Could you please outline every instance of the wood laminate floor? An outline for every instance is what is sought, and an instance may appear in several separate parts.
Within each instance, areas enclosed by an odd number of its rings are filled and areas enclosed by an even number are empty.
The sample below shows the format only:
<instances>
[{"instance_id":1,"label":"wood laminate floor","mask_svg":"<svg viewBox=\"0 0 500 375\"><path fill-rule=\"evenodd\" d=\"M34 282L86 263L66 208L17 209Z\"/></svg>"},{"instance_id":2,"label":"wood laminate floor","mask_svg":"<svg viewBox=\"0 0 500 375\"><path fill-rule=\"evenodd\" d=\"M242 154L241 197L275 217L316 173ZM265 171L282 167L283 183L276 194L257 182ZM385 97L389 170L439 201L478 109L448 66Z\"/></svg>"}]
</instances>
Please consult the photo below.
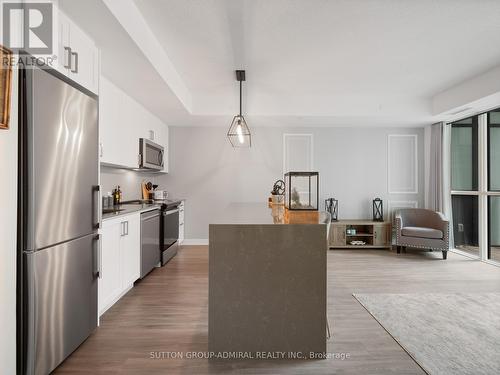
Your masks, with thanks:
<instances>
[{"instance_id":1,"label":"wood laminate floor","mask_svg":"<svg viewBox=\"0 0 500 375\"><path fill-rule=\"evenodd\" d=\"M207 348L208 272L208 248L204 246L187 246L165 267L155 270L144 280L139 283L101 318L101 325L91 337L56 370L56 374L309 374L423 374L424 372L353 297L351 293L483 292L500 291L500 268L451 253L446 261L441 260L441 252L410 252L401 255L385 250L331 250L328 254L328 314L333 336L328 343L328 352L348 354L349 358L306 361L258 360L227 361L185 358L186 352L205 352ZM184 358L173 358L169 352L182 352Z\"/></svg>"}]
</instances>

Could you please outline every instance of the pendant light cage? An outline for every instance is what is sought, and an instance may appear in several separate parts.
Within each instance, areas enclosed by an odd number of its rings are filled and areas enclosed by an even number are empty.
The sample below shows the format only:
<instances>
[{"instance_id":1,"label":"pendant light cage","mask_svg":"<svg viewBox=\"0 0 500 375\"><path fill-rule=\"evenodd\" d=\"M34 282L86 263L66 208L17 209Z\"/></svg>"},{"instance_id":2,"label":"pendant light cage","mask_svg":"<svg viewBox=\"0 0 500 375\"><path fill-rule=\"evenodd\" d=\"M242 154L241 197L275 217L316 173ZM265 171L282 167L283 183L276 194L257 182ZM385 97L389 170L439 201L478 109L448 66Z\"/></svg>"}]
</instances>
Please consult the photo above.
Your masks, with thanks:
<instances>
[{"instance_id":1,"label":"pendant light cage","mask_svg":"<svg viewBox=\"0 0 500 375\"><path fill-rule=\"evenodd\" d=\"M247 124L243 116L239 115L234 116L234 117L228 132L227 135L232 146L237 148L240 147L251 147L251 134Z\"/></svg>"},{"instance_id":2,"label":"pendant light cage","mask_svg":"<svg viewBox=\"0 0 500 375\"><path fill-rule=\"evenodd\" d=\"M239 90L239 114L235 116L232 121L231 125L228 131L227 136L231 144L234 148L251 147L251 133L244 117L242 114L242 82L246 80L245 74L245 70L236 70L236 78L240 85Z\"/></svg>"}]
</instances>

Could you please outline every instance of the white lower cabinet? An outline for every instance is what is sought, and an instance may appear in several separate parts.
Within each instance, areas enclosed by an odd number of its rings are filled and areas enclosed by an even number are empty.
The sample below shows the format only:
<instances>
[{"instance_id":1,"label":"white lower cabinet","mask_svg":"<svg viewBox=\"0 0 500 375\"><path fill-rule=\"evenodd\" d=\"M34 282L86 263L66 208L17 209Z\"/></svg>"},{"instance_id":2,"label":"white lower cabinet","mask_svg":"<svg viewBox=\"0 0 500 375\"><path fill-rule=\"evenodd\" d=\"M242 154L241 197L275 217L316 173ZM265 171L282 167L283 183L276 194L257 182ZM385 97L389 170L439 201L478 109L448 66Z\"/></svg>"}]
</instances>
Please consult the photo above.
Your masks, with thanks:
<instances>
[{"instance_id":1,"label":"white lower cabinet","mask_svg":"<svg viewBox=\"0 0 500 375\"><path fill-rule=\"evenodd\" d=\"M101 232L102 239L101 258L101 277L98 282L98 304L99 316L101 315L123 296L133 285L133 284L140 276L140 213L120 217L103 221Z\"/></svg>"},{"instance_id":2,"label":"white lower cabinet","mask_svg":"<svg viewBox=\"0 0 500 375\"><path fill-rule=\"evenodd\" d=\"M140 249L141 245L140 240L140 214L129 216L123 223L125 232L123 236L120 237L120 255L121 277L121 283L122 289L126 289L136 281L140 276Z\"/></svg>"},{"instance_id":3,"label":"white lower cabinet","mask_svg":"<svg viewBox=\"0 0 500 375\"><path fill-rule=\"evenodd\" d=\"M120 224L113 224L109 221L104 221L101 232L101 278L98 279L98 306L99 316L116 301L121 292L120 265L118 261L120 252Z\"/></svg>"}]
</instances>

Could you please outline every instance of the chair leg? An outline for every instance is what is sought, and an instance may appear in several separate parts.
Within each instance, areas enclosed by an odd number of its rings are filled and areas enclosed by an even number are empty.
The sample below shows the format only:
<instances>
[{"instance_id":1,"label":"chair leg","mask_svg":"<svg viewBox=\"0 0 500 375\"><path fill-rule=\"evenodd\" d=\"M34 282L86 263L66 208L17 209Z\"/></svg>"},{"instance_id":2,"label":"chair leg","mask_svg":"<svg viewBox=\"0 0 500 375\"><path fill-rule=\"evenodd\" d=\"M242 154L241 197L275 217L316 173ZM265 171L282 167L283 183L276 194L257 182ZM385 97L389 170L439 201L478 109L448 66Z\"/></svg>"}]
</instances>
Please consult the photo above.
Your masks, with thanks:
<instances>
[{"instance_id":1,"label":"chair leg","mask_svg":"<svg viewBox=\"0 0 500 375\"><path fill-rule=\"evenodd\" d=\"M401 250L401 248L398 244L397 249L397 254L400 254Z\"/></svg>"},{"instance_id":2,"label":"chair leg","mask_svg":"<svg viewBox=\"0 0 500 375\"><path fill-rule=\"evenodd\" d=\"M443 259L446 260L447 258L447 251L442 251Z\"/></svg>"},{"instance_id":3,"label":"chair leg","mask_svg":"<svg viewBox=\"0 0 500 375\"><path fill-rule=\"evenodd\" d=\"M407 247L405 246L403 246L403 252L406 253Z\"/></svg>"}]
</instances>

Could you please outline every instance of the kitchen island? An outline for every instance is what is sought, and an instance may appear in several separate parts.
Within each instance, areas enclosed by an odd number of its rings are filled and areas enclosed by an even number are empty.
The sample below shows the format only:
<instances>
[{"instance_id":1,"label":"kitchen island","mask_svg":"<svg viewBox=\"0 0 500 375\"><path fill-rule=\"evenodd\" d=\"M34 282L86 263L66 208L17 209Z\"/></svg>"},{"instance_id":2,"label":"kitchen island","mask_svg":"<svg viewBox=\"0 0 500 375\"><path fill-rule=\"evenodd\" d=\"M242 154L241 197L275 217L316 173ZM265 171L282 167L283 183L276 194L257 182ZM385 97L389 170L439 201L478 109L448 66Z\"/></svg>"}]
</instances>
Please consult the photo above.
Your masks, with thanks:
<instances>
[{"instance_id":1,"label":"kitchen island","mask_svg":"<svg viewBox=\"0 0 500 375\"><path fill-rule=\"evenodd\" d=\"M327 237L330 218L327 212L318 212L309 223L290 224L282 205L271 208L261 204L233 204L214 218L209 227L209 352L228 353L240 352L257 359L260 353L271 353L273 358L316 358L326 352L326 298L326 269Z\"/></svg>"}]
</instances>

